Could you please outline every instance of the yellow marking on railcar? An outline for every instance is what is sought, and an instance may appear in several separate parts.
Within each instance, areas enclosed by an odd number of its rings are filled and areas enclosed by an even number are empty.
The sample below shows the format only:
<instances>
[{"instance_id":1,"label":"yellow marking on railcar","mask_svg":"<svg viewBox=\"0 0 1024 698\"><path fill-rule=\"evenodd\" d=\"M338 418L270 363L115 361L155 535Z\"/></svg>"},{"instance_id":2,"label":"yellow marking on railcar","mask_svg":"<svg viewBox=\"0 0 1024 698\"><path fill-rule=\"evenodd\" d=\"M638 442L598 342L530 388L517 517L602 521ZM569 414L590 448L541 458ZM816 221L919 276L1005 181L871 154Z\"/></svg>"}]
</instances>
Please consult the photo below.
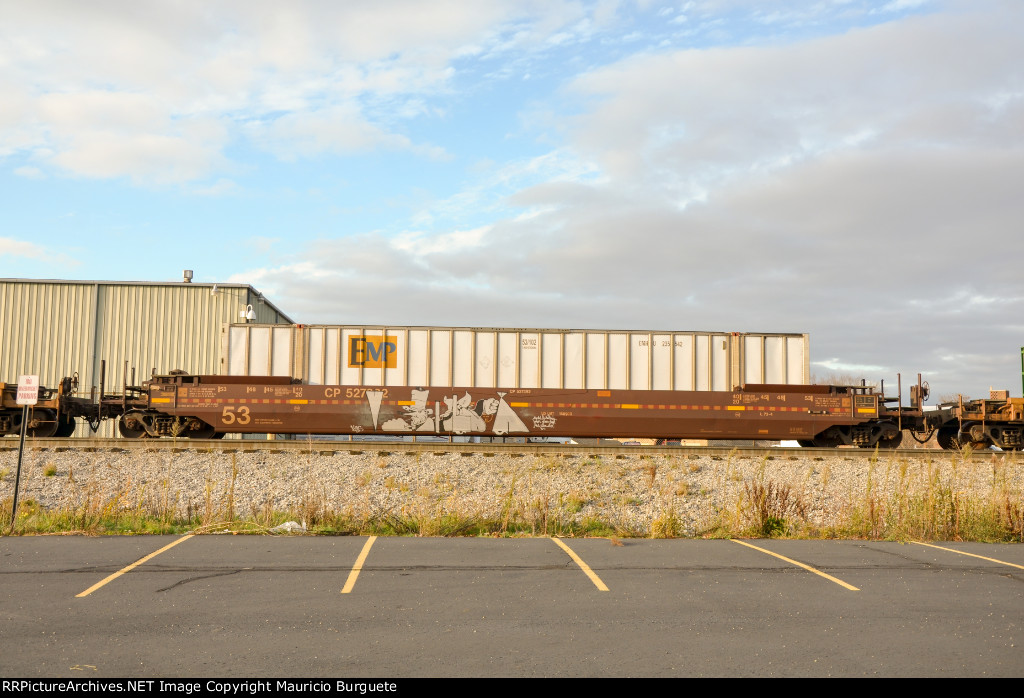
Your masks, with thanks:
<instances>
[{"instance_id":1,"label":"yellow marking on railcar","mask_svg":"<svg viewBox=\"0 0 1024 698\"><path fill-rule=\"evenodd\" d=\"M172 399L168 398L151 398L151 403L170 403Z\"/></svg>"},{"instance_id":2,"label":"yellow marking on railcar","mask_svg":"<svg viewBox=\"0 0 1024 698\"><path fill-rule=\"evenodd\" d=\"M622 409L638 409L641 407L637 404L621 404L620 407Z\"/></svg>"},{"instance_id":3,"label":"yellow marking on railcar","mask_svg":"<svg viewBox=\"0 0 1024 698\"><path fill-rule=\"evenodd\" d=\"M860 413L864 413L873 414L877 411L873 408L857 408L857 412Z\"/></svg>"},{"instance_id":4,"label":"yellow marking on railcar","mask_svg":"<svg viewBox=\"0 0 1024 698\"><path fill-rule=\"evenodd\" d=\"M727 410L734 411L745 411L746 407L744 406L727 406Z\"/></svg>"},{"instance_id":5,"label":"yellow marking on railcar","mask_svg":"<svg viewBox=\"0 0 1024 698\"><path fill-rule=\"evenodd\" d=\"M288 399L288 404L309 404L309 400L299 399L290 399L289 401Z\"/></svg>"},{"instance_id":6,"label":"yellow marking on railcar","mask_svg":"<svg viewBox=\"0 0 1024 698\"><path fill-rule=\"evenodd\" d=\"M401 400L396 402L397 405L402 406L413 406L417 403L414 401L403 401Z\"/></svg>"}]
</instances>

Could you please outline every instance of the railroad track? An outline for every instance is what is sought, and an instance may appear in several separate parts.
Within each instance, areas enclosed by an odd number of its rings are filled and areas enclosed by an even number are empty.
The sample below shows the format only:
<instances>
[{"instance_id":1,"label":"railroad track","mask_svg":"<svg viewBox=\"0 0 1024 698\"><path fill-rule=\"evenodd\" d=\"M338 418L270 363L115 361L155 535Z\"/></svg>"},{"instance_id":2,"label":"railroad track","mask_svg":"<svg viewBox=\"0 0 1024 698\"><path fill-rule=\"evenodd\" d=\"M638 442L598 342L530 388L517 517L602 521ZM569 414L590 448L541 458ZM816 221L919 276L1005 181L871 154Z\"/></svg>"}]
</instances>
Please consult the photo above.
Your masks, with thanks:
<instances>
[{"instance_id":1,"label":"railroad track","mask_svg":"<svg viewBox=\"0 0 1024 698\"><path fill-rule=\"evenodd\" d=\"M25 447L27 451L82 452L195 452L228 453L234 452L309 453L324 454L361 452L392 453L425 453L500 454L516 453L536 455L587 457L697 455L724 457L735 455L746 457L803 458L843 456L853 458L887 458L894 453L904 458L945 458L951 452L934 449L899 449L895 451L851 448L822 448L743 446L660 446L634 445L527 443L471 443L305 440L212 439L40 438L26 439ZM18 450L18 439L0 439L0 452Z\"/></svg>"}]
</instances>

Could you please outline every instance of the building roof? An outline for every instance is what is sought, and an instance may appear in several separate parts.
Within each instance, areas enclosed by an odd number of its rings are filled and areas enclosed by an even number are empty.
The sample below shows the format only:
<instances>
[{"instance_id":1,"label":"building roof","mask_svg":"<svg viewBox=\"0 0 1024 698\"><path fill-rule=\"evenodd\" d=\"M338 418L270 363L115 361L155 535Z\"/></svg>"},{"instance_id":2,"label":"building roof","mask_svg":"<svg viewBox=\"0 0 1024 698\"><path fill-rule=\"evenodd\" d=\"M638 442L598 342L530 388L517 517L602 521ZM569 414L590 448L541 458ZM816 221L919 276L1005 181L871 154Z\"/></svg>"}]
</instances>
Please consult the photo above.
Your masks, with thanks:
<instances>
[{"instance_id":1,"label":"building roof","mask_svg":"<svg viewBox=\"0 0 1024 698\"><path fill-rule=\"evenodd\" d=\"M55 284L72 285L147 286L180 287L186 288L192 287L216 289L221 288L247 289L249 293L258 298L277 313L286 323L295 324L293 320L264 296L264 294L249 284L210 282L172 281L132 281L60 279L0 278L0 283Z\"/></svg>"}]
</instances>

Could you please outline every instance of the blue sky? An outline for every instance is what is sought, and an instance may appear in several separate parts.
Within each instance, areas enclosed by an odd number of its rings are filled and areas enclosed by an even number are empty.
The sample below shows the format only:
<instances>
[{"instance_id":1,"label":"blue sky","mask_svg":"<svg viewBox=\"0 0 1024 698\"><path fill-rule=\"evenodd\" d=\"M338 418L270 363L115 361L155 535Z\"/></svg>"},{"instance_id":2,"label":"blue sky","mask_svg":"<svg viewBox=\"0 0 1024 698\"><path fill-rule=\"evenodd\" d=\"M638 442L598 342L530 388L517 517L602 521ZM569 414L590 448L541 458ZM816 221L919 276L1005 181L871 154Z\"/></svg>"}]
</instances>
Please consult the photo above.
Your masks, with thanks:
<instances>
[{"instance_id":1,"label":"blue sky","mask_svg":"<svg viewBox=\"0 0 1024 698\"><path fill-rule=\"evenodd\" d=\"M984 394L990 385L1020 393L1019 347L1024 344L1022 251L1024 156L1024 3L1014 0L564 1L172 2L0 0L0 277L178 281L182 269L194 269L196 281L251 283L299 322L809 332L813 370L893 380L923 372L937 394Z\"/></svg>"}]
</instances>

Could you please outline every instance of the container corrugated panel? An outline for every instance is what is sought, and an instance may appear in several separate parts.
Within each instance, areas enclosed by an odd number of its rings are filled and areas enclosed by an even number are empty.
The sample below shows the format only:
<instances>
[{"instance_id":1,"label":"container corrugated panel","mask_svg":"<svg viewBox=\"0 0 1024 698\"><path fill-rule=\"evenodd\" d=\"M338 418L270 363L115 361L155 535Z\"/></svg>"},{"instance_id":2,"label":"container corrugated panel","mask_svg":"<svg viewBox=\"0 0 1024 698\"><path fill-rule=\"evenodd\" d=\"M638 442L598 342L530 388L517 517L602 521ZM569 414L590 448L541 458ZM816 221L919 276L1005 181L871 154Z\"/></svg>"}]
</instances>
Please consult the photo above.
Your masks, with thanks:
<instances>
[{"instance_id":1,"label":"container corrugated panel","mask_svg":"<svg viewBox=\"0 0 1024 698\"><path fill-rule=\"evenodd\" d=\"M225 327L223 363L229 375L290 376L312 384L367 386L431 386L517 388L656 390L729 390L746 383L777 383L800 384L809 382L808 335L788 333L754 333L365 326L259 326L238 324Z\"/></svg>"}]
</instances>

